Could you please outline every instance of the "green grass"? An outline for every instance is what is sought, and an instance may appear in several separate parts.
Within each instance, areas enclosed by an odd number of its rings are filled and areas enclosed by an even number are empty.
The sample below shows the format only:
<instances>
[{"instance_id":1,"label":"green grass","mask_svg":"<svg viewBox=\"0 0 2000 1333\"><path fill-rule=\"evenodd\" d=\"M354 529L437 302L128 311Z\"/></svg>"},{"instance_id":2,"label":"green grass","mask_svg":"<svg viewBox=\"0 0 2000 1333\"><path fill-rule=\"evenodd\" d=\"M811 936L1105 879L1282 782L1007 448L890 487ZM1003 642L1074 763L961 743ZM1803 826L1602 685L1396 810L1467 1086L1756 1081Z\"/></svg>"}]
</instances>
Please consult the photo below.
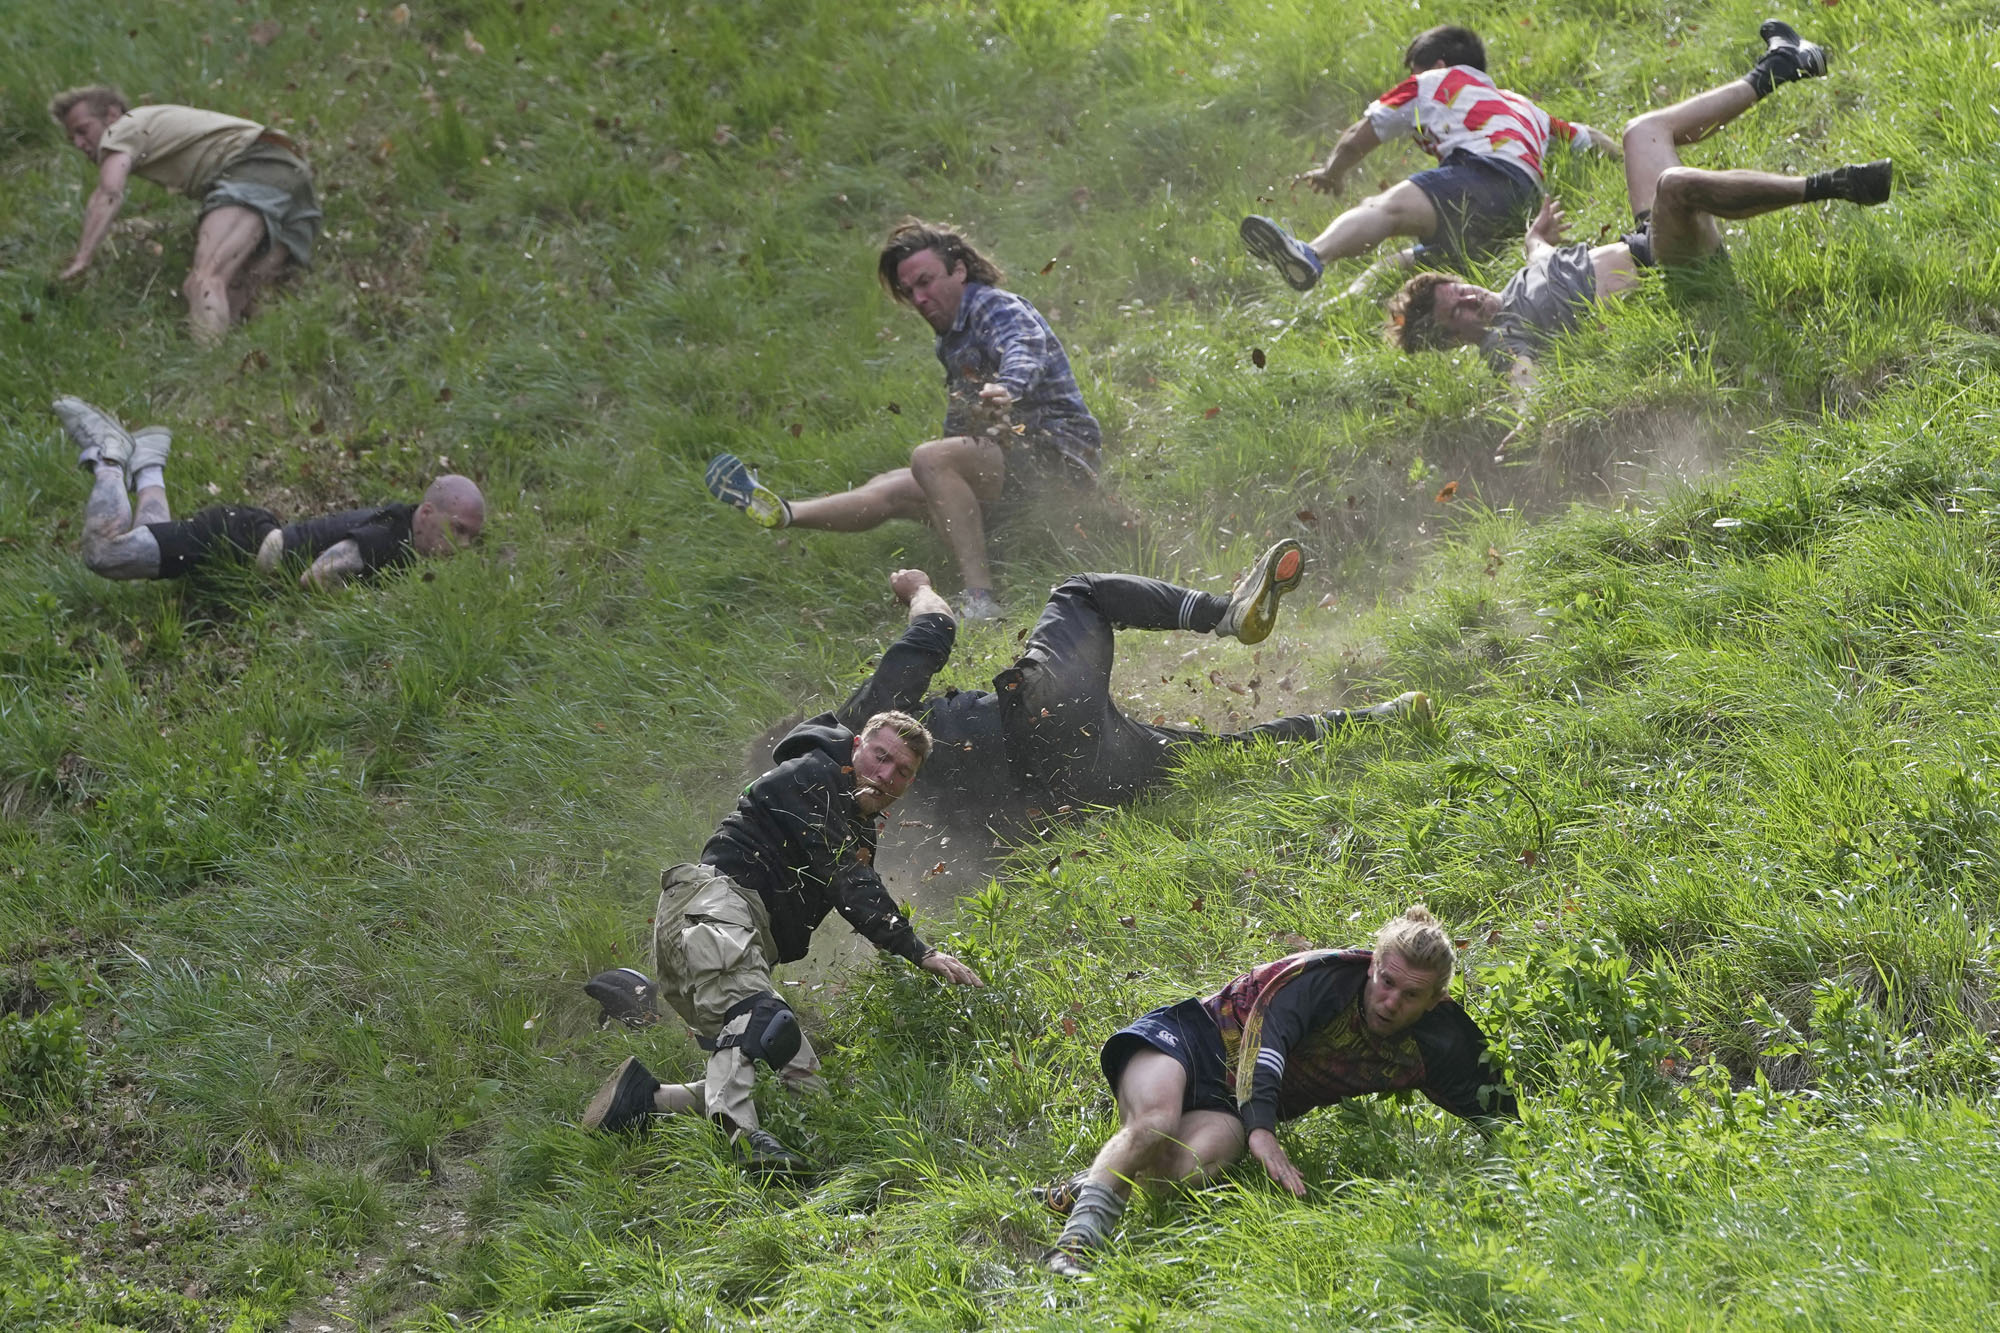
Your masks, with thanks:
<instances>
[{"instance_id":1,"label":"green grass","mask_svg":"<svg viewBox=\"0 0 2000 1333\"><path fill-rule=\"evenodd\" d=\"M1561 348L1530 411L1529 447L1490 461L1514 417L1471 356L1403 359L1379 343L1374 308L1294 296L1241 255L1233 227L1253 206L1316 228L1329 206L1284 186L1387 81L1412 30L1464 16L1435 6L1057 2L413 5L406 23L385 7L79 4L11 14L0 92L0 870L0 1324L10 1328L460 1328L1981 1328L2000 1288L1995 1140L2000 590L2000 202L2000 39L1983 4L1817 5L1794 19L1835 51L1835 77L1782 90L1689 159L1791 171L1894 155L1899 195L1880 210L1811 206L1741 225L1726 287L1646 292ZM999 569L1014 619L966 635L949 681L974 686L1005 663L1044 586L1077 566L1134 567L1214 588L1275 535L1300 535L1315 564L1278 637L1260 648L1127 643L1130 707L1216 723L1420 686L1447 702L1438 728L1357 728L1319 749L1205 755L1154 801L1031 835L940 922L993 986L949 994L898 963L815 967L796 991L836 1091L818 1104L765 1099L772 1125L836 1169L804 1190L748 1183L701 1124L612 1143L572 1127L585 1095L622 1054L691 1069L678 1032L597 1032L582 978L645 957L654 878L712 828L764 727L854 682L899 621L882 576L899 563L949 564L924 529L770 540L706 499L698 469L726 446L800 494L901 462L941 409L928 334L872 283L874 240L908 212L965 221L1055 322L1101 417L1116 500L1017 532ZM1286 1131L1312 1196L1296 1204L1249 1170L1185 1204L1139 1205L1093 1284L1059 1285L1031 1262L1053 1232L1021 1186L1083 1160L1115 1123L1094 1050L1112 1026L1306 940L1348 944L1418 897L1472 942L1464 998L1505 1049L1528 1114L1491 1144L1418 1102L1344 1106ZM40 109L54 87L90 78L285 124L317 165L329 229L314 273L210 352L180 330L189 205L136 186L123 233L79 287L57 287L89 180ZM60 391L174 427L176 502L243 496L288 513L413 493L444 465L476 476L492 503L487 540L450 562L327 596L226 573L174 586L104 584L77 559L82 487L45 406ZM1730 0L1666 9L1573 0L1481 12L1502 80L1600 128L1743 71L1764 8ZM1625 221L1618 166L1557 153L1551 171L1582 237ZM1398 148L1366 164L1371 183L1423 165Z\"/></svg>"}]
</instances>

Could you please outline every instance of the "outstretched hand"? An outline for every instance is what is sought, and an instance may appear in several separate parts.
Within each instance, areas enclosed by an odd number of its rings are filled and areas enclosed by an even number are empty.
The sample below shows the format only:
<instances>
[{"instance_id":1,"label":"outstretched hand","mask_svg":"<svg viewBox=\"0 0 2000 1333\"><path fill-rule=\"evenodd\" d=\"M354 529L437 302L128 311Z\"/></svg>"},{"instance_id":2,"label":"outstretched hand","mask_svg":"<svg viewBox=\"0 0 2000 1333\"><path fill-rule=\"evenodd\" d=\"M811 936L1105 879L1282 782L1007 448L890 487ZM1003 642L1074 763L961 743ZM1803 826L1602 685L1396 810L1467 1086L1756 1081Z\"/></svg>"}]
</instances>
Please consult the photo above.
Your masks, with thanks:
<instances>
[{"instance_id":1,"label":"outstretched hand","mask_svg":"<svg viewBox=\"0 0 2000 1333\"><path fill-rule=\"evenodd\" d=\"M1317 193L1338 194L1344 186L1344 173L1336 173L1329 166L1323 165L1297 174L1294 178L1294 182L1302 182L1308 185Z\"/></svg>"},{"instance_id":2,"label":"outstretched hand","mask_svg":"<svg viewBox=\"0 0 2000 1333\"><path fill-rule=\"evenodd\" d=\"M921 961L920 966L925 970L955 984L980 988L986 984L972 969L954 957L940 950L934 950Z\"/></svg>"},{"instance_id":3,"label":"outstretched hand","mask_svg":"<svg viewBox=\"0 0 2000 1333\"><path fill-rule=\"evenodd\" d=\"M1567 228L1567 217L1559 199L1553 194L1546 198L1542 207L1527 229L1526 238L1530 245L1537 241L1553 247L1561 244Z\"/></svg>"},{"instance_id":4,"label":"outstretched hand","mask_svg":"<svg viewBox=\"0 0 2000 1333\"><path fill-rule=\"evenodd\" d=\"M1273 1133L1265 1128L1250 1132L1248 1139L1249 1152L1262 1164L1273 1181L1296 1197L1305 1198L1306 1186L1302 1175L1292 1163Z\"/></svg>"}]
</instances>

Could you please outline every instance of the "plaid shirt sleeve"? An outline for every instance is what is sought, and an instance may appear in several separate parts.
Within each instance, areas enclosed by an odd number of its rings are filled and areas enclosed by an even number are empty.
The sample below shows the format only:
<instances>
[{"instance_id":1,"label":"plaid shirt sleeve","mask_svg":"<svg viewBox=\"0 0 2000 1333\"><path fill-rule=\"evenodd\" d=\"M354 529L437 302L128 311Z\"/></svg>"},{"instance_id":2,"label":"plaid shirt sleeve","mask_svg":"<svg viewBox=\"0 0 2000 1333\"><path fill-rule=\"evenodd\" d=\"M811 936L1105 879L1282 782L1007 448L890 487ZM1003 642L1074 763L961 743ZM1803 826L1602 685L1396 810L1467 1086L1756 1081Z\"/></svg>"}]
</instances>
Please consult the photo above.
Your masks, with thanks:
<instances>
[{"instance_id":1,"label":"plaid shirt sleeve","mask_svg":"<svg viewBox=\"0 0 2000 1333\"><path fill-rule=\"evenodd\" d=\"M1047 372L1056 343L1036 311L1024 300L989 289L996 296L982 299L972 313L972 322L978 341L998 355L1000 364L990 379L1006 388L1017 400L1027 396Z\"/></svg>"}]
</instances>

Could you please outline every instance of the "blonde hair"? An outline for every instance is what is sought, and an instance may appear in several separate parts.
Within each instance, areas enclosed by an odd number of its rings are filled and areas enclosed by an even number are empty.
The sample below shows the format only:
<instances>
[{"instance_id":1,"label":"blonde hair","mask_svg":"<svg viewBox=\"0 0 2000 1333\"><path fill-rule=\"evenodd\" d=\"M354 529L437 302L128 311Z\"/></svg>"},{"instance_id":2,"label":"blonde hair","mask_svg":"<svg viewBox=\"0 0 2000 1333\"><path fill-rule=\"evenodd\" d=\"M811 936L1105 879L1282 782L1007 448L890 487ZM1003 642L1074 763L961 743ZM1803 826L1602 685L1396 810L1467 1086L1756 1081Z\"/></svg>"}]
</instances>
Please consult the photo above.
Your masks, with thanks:
<instances>
[{"instance_id":1,"label":"blonde hair","mask_svg":"<svg viewBox=\"0 0 2000 1333\"><path fill-rule=\"evenodd\" d=\"M52 97L48 105L49 114L56 123L66 125L66 116L77 104L86 104L100 117L106 116L114 105L122 111L130 109L130 103L123 92L114 85L88 85L63 90Z\"/></svg>"},{"instance_id":2,"label":"blonde hair","mask_svg":"<svg viewBox=\"0 0 2000 1333\"><path fill-rule=\"evenodd\" d=\"M933 737L924 724L910 714L897 710L886 710L872 715L856 734L863 737L877 728L887 728L904 741L919 766L927 760L933 744Z\"/></svg>"},{"instance_id":3,"label":"blonde hair","mask_svg":"<svg viewBox=\"0 0 2000 1333\"><path fill-rule=\"evenodd\" d=\"M1435 975L1440 993L1451 979L1455 967L1456 951L1446 930L1422 905L1415 905L1385 924L1375 935L1374 950L1377 956L1394 954L1412 969Z\"/></svg>"}]
</instances>

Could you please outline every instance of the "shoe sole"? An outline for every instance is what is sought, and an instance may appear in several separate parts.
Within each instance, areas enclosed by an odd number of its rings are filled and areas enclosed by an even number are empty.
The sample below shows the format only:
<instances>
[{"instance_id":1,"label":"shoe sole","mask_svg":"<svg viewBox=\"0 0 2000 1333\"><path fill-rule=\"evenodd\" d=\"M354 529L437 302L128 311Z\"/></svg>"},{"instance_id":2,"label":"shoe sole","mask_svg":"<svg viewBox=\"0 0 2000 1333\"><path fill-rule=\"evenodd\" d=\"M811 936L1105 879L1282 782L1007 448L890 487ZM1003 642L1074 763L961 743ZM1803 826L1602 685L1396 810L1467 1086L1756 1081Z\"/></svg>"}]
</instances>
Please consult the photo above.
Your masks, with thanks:
<instances>
[{"instance_id":1,"label":"shoe sole","mask_svg":"<svg viewBox=\"0 0 2000 1333\"><path fill-rule=\"evenodd\" d=\"M1262 556L1245 582L1257 587L1256 595L1249 608L1234 628L1234 635L1241 643L1254 644L1266 639L1277 621L1279 596L1296 588L1302 580L1303 566L1302 548L1295 542L1288 540L1276 544Z\"/></svg>"},{"instance_id":2,"label":"shoe sole","mask_svg":"<svg viewBox=\"0 0 2000 1333\"><path fill-rule=\"evenodd\" d=\"M604 1122L616 1104L622 1083L631 1068L638 1063L637 1057L628 1057L617 1066L610 1077L598 1090L586 1108L581 1121L584 1129L596 1131L604 1128ZM613 1131L624 1126L612 1126Z\"/></svg>"},{"instance_id":3,"label":"shoe sole","mask_svg":"<svg viewBox=\"0 0 2000 1333\"><path fill-rule=\"evenodd\" d=\"M724 454L711 461L705 475L705 485L714 498L739 510L760 526L770 528L782 527L785 517L785 502L777 493L760 482L754 472L733 455ZM725 480L729 472L741 469L743 485L739 486Z\"/></svg>"},{"instance_id":4,"label":"shoe sole","mask_svg":"<svg viewBox=\"0 0 2000 1333\"><path fill-rule=\"evenodd\" d=\"M1249 252L1255 257L1274 266L1290 287L1301 293L1310 291L1320 279L1321 273L1299 258L1287 243L1288 237L1267 219L1252 215L1245 218L1239 227L1239 234Z\"/></svg>"},{"instance_id":5,"label":"shoe sole","mask_svg":"<svg viewBox=\"0 0 2000 1333\"><path fill-rule=\"evenodd\" d=\"M1775 39L1794 48L1797 61L1808 77L1824 77L1828 71L1829 59L1824 46L1804 40L1789 24L1773 19L1760 24L1758 36L1768 44Z\"/></svg>"}]
</instances>

